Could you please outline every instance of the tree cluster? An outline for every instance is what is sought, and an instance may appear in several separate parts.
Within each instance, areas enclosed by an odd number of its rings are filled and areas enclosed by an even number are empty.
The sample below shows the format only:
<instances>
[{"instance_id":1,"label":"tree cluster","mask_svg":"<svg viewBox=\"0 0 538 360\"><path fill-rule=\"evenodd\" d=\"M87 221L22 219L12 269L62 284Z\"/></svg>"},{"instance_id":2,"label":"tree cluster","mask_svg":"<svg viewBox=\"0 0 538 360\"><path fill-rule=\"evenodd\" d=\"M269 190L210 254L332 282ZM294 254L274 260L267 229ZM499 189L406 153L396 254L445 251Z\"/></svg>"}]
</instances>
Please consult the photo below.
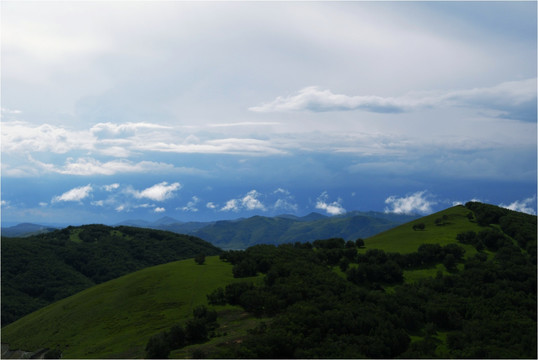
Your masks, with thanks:
<instances>
[{"instance_id":1,"label":"tree cluster","mask_svg":"<svg viewBox=\"0 0 538 360\"><path fill-rule=\"evenodd\" d=\"M524 358L536 356L536 264L518 241L511 241L499 231L489 227L475 234L493 254L490 258L483 251L465 260L463 247L456 245L423 244L415 253L407 254L390 253L372 249L363 254L356 254L350 261L345 255L347 243L334 239L306 244L266 246L221 255L235 265L248 263L258 273L265 273L264 284L257 286L247 282L216 290L208 296L208 301L220 304L227 303L239 305L258 316L271 316L272 320L251 331L242 343L222 350L218 357L229 358L361 358L425 358L443 357L466 358ZM442 262L448 270L455 270L456 263L464 263L463 269L445 276L440 271L436 277L424 279L411 284L402 282L402 270L430 267ZM332 272L333 262L331 252L339 252L341 260L348 259L347 280ZM443 353L439 353L440 332L444 333ZM383 286L397 284L390 293L384 292ZM514 226L515 233L510 237L522 236ZM411 342L410 334L420 337Z\"/></svg>"},{"instance_id":2,"label":"tree cluster","mask_svg":"<svg viewBox=\"0 0 538 360\"><path fill-rule=\"evenodd\" d=\"M217 317L217 311L211 310L204 306L199 306L193 309L193 317L186 322L184 327L180 324L175 325L168 330L164 331L152 336L149 340L146 346L146 358L155 359L163 359L167 358L172 350L179 349L185 346L204 342L214 335L214 331L218 328Z\"/></svg>"}]
</instances>

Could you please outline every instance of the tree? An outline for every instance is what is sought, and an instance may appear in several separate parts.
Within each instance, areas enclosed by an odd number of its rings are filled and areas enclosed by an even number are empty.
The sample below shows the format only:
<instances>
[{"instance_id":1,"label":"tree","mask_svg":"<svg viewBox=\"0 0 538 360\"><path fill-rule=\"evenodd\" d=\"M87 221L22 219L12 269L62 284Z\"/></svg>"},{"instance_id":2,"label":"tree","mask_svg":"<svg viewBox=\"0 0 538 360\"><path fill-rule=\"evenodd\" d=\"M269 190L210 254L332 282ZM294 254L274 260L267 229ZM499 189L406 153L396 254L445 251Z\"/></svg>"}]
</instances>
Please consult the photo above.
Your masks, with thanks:
<instances>
[{"instance_id":1,"label":"tree","mask_svg":"<svg viewBox=\"0 0 538 360\"><path fill-rule=\"evenodd\" d=\"M206 326L206 320L199 318L192 318L187 321L185 329L187 341L192 344L206 341L208 338L208 330Z\"/></svg>"},{"instance_id":2,"label":"tree","mask_svg":"<svg viewBox=\"0 0 538 360\"><path fill-rule=\"evenodd\" d=\"M414 224L413 226L413 230L417 231L418 230L424 230L425 228L425 224L423 223L417 223L419 224Z\"/></svg>"},{"instance_id":3,"label":"tree","mask_svg":"<svg viewBox=\"0 0 538 360\"><path fill-rule=\"evenodd\" d=\"M202 253L201 253L197 255L194 260L195 260L195 262L199 265L203 265L205 262L205 255Z\"/></svg>"},{"instance_id":4,"label":"tree","mask_svg":"<svg viewBox=\"0 0 538 360\"><path fill-rule=\"evenodd\" d=\"M186 342L186 334L184 328L180 325L175 325L166 333L167 341L171 349L176 349L180 348L184 346Z\"/></svg>"},{"instance_id":5,"label":"tree","mask_svg":"<svg viewBox=\"0 0 538 360\"><path fill-rule=\"evenodd\" d=\"M364 240L362 238L358 238L356 241L356 246L359 248L361 248L365 246Z\"/></svg>"},{"instance_id":6,"label":"tree","mask_svg":"<svg viewBox=\"0 0 538 360\"><path fill-rule=\"evenodd\" d=\"M155 359L167 359L171 349L170 350L169 344L166 338L166 333L160 333L151 337L147 344L146 349L146 358Z\"/></svg>"},{"instance_id":7,"label":"tree","mask_svg":"<svg viewBox=\"0 0 538 360\"><path fill-rule=\"evenodd\" d=\"M456 261L457 263L456 257L452 254L450 253L446 255L443 260L443 264L447 270L451 272L455 270L456 268Z\"/></svg>"}]
</instances>

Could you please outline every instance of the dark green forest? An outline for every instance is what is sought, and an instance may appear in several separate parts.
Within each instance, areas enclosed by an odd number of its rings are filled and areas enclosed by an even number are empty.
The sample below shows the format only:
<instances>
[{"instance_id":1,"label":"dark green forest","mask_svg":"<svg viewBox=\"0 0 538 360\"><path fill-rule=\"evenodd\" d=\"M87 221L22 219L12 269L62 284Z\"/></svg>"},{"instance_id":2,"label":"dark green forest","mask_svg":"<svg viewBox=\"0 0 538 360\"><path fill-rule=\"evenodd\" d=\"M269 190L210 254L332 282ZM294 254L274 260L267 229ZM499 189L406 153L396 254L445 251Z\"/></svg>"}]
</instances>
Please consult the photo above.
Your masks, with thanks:
<instances>
[{"instance_id":1,"label":"dark green forest","mask_svg":"<svg viewBox=\"0 0 538 360\"><path fill-rule=\"evenodd\" d=\"M163 231L122 226L114 228L102 225L86 225L78 227L72 227L26 238L10 238L2 237L2 273L1 277L2 283L1 293L2 301L2 327L29 313L58 300L95 285L150 266L193 257L199 254L216 255L220 253L220 249L196 237Z\"/></svg>"},{"instance_id":2,"label":"dark green forest","mask_svg":"<svg viewBox=\"0 0 538 360\"><path fill-rule=\"evenodd\" d=\"M358 253L357 243L336 238L305 243L278 245L257 245L242 251L228 251L221 254L220 258L233 264L233 276L241 278L263 273L263 282L256 285L249 282L235 283L217 289L206 296L210 305L234 304L257 316L270 319L249 332L242 342L223 347L215 357L226 358L537 358L536 298L536 217L484 204L468 203L466 207L474 212L468 221L476 221L484 227L479 233L458 233L457 240L463 244L472 244L478 252L466 258L464 248L456 244L445 245L427 244L420 246L416 252L406 254L392 253L373 249ZM412 283L405 283L403 270L429 268L440 263L446 270ZM178 344L171 330L160 335L159 357L166 357ZM148 343L148 358L155 352L155 338Z\"/></svg>"}]
</instances>

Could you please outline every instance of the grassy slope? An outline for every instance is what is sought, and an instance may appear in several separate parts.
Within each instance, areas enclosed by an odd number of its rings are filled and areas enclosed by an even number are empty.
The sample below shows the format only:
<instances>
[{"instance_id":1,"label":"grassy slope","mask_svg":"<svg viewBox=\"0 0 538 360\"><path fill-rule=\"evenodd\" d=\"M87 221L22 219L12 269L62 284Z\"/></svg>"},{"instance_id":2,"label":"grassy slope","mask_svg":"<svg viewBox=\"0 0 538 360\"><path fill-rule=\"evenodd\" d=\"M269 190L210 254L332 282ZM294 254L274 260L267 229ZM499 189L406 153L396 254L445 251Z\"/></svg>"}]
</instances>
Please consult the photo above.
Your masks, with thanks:
<instances>
[{"instance_id":1,"label":"grassy slope","mask_svg":"<svg viewBox=\"0 0 538 360\"><path fill-rule=\"evenodd\" d=\"M9 325L2 329L2 343L9 343L12 349L21 348L28 350L59 347L64 350L63 358L99 358L122 357L132 358L143 356L145 346L150 336L192 316L192 307L202 304L207 304L206 295L214 289L237 280L233 278L230 264L220 261L217 256L206 257L206 265L196 265L192 259L169 263L145 269L102 284L83 291L37 311Z\"/></svg>"},{"instance_id":2,"label":"grassy slope","mask_svg":"<svg viewBox=\"0 0 538 360\"><path fill-rule=\"evenodd\" d=\"M399 226L366 239L364 251L374 248L383 250L389 252L410 253L416 251L421 244L428 243L432 244L437 243L443 246L452 243L458 243L456 239L457 234L465 231L472 230L478 232L484 228L478 226L476 222L469 221L467 214L471 211L460 205L435 213ZM440 226L435 225L435 219L442 218L444 214L448 217L447 224ZM472 246L462 245L466 251L466 256L473 255L476 251ZM424 223L426 228L421 231L416 231L412 229L413 224Z\"/></svg>"}]
</instances>

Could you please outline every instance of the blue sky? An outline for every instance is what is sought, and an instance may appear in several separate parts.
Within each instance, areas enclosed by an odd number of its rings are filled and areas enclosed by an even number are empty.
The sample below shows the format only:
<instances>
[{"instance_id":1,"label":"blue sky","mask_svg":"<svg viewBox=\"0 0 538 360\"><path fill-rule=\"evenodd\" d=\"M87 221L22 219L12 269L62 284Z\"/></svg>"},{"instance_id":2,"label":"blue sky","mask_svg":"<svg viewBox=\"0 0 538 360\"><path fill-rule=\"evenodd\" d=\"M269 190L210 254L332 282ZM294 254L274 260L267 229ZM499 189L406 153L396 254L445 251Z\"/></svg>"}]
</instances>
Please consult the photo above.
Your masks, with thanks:
<instances>
[{"instance_id":1,"label":"blue sky","mask_svg":"<svg viewBox=\"0 0 538 360\"><path fill-rule=\"evenodd\" d=\"M2 140L2 223L28 222L74 224L96 222L111 224L129 218L155 219L167 215L183 221L225 219L259 215L323 213L335 215L354 210L428 214L468 200L478 200L536 214L537 160L537 75L536 2L43 2L2 2Z\"/></svg>"}]
</instances>

